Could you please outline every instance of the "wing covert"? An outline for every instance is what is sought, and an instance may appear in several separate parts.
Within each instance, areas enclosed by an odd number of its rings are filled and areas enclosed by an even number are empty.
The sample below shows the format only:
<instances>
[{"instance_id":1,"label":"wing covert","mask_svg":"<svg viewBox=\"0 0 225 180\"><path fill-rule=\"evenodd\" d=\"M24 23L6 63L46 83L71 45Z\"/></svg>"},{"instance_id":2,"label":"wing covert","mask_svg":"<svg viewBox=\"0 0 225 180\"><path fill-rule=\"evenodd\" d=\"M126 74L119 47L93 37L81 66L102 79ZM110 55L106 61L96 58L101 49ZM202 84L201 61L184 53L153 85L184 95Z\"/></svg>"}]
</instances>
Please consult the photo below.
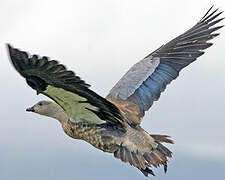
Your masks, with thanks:
<instances>
[{"instance_id":1,"label":"wing covert","mask_svg":"<svg viewBox=\"0 0 225 180\"><path fill-rule=\"evenodd\" d=\"M68 71L64 65L60 64L54 60L50 60L46 57L39 57L35 55L30 56L28 53L15 49L8 45L9 53L10 58L13 65L18 72L25 78L28 85L37 91L37 94L41 93L47 96L52 99L60 105L72 119L70 120L74 122L79 121L87 121L90 123L100 124L105 123L114 126L118 128L123 129L123 119L118 108L113 104L89 89L90 85L87 84L77 76L75 74L73 71Z\"/></svg>"},{"instance_id":2,"label":"wing covert","mask_svg":"<svg viewBox=\"0 0 225 180\"><path fill-rule=\"evenodd\" d=\"M212 6L208 11L198 23L190 29L181 35L162 46L158 49L133 66L119 81L111 90L107 97L109 99L115 99L125 101L136 105L139 109L140 116L143 117L146 111L152 106L153 102L159 99L161 92L163 92L168 84L173 80L177 78L181 69L182 69L194 61L200 56L204 54L203 50L205 50L213 44L208 42L210 40L214 38L220 34L218 33L213 33L224 26L220 26L212 27L225 18L216 19L222 12L217 13L218 9L212 11Z\"/></svg>"}]
</instances>

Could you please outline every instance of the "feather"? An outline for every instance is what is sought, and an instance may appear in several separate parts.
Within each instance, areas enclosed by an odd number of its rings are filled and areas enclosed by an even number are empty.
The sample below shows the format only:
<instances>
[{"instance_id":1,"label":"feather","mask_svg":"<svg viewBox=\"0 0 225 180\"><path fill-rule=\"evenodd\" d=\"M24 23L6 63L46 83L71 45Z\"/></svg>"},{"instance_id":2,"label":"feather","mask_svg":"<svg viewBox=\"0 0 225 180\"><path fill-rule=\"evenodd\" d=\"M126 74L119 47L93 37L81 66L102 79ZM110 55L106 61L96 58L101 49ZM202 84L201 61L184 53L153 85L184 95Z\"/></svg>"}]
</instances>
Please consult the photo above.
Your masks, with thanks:
<instances>
[{"instance_id":1,"label":"feather","mask_svg":"<svg viewBox=\"0 0 225 180\"><path fill-rule=\"evenodd\" d=\"M37 91L37 94L41 93L51 98L63 108L70 117L71 122L85 121L98 124L105 123L110 125L116 127L122 131L125 132L123 124L123 119L118 108L116 106L89 89L89 85L84 82L80 77L76 76L74 72L66 70L65 66L58 63L58 61L52 60L46 57L38 57L37 55L31 56L27 53L14 48L8 45L9 53L12 63L15 68L26 80L29 86L30 86ZM78 103L85 100L86 103Z\"/></svg>"},{"instance_id":2,"label":"feather","mask_svg":"<svg viewBox=\"0 0 225 180\"><path fill-rule=\"evenodd\" d=\"M111 90L107 98L113 98L118 99L132 103L136 104L139 108L140 116L143 117L145 113L152 105L154 101L159 99L161 93L166 87L170 82L178 77L180 71L194 61L199 57L205 53L202 51L208 48L213 45L208 41L214 38L220 34L214 32L222 28L223 26L211 27L222 21L225 18L217 18L223 13L218 11L218 9L212 10L213 7L211 7L198 23L184 33L162 46L152 53L147 56L132 67ZM150 90L147 93L145 86ZM122 94L121 96L118 94Z\"/></svg>"}]
</instances>

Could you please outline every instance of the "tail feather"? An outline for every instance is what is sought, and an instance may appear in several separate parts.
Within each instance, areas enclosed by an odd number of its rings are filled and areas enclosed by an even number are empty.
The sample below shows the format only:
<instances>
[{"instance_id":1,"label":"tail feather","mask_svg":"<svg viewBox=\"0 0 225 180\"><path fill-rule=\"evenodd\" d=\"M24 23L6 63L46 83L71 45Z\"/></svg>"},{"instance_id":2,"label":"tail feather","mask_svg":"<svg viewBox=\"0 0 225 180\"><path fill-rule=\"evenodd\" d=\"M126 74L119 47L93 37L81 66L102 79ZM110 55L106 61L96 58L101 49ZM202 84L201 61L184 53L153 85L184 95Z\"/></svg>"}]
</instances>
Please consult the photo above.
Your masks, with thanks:
<instances>
[{"instance_id":1,"label":"tail feather","mask_svg":"<svg viewBox=\"0 0 225 180\"><path fill-rule=\"evenodd\" d=\"M168 158L172 157L172 152L169 150L164 146L158 142L156 140L157 146L157 147L153 149L149 152L146 152L142 153L138 151L134 152L135 151L130 150L126 147L121 145L116 147L116 149L114 153L114 157L120 159L124 162L129 162L130 164L131 165L136 167L146 176L148 176L150 174L154 176L154 173L151 168L150 170L151 165L152 165L156 168L163 164L164 168L164 171L166 174L167 170L167 164ZM163 138L167 138L168 137L162 136Z\"/></svg>"},{"instance_id":2,"label":"tail feather","mask_svg":"<svg viewBox=\"0 0 225 180\"><path fill-rule=\"evenodd\" d=\"M148 161L149 163L153 165L153 166L157 168L158 166L159 168L160 162L160 161L157 157L153 152L149 153L148 154L150 161ZM146 160L147 160L147 159L146 158Z\"/></svg>"},{"instance_id":3,"label":"tail feather","mask_svg":"<svg viewBox=\"0 0 225 180\"><path fill-rule=\"evenodd\" d=\"M174 144L174 141L170 139L169 140L170 136L166 135L151 135L151 138L152 136L155 140L155 141L159 142L163 142L167 143Z\"/></svg>"},{"instance_id":4,"label":"tail feather","mask_svg":"<svg viewBox=\"0 0 225 180\"><path fill-rule=\"evenodd\" d=\"M163 144L158 143L158 148L156 148L166 156L171 158L172 157L172 153L169 149L162 145Z\"/></svg>"},{"instance_id":5,"label":"tail feather","mask_svg":"<svg viewBox=\"0 0 225 180\"><path fill-rule=\"evenodd\" d=\"M165 155L163 154L159 151L154 150L152 153L161 161L159 162L165 162L167 160Z\"/></svg>"},{"instance_id":6,"label":"tail feather","mask_svg":"<svg viewBox=\"0 0 225 180\"><path fill-rule=\"evenodd\" d=\"M152 170L147 167L143 170L144 169L140 169L141 173L142 172L147 178L149 173L150 174L154 176L155 176L154 172Z\"/></svg>"},{"instance_id":7,"label":"tail feather","mask_svg":"<svg viewBox=\"0 0 225 180\"><path fill-rule=\"evenodd\" d=\"M126 156L130 165L132 165L132 160L133 162L132 157L130 151L127 150L127 148L124 148L126 153Z\"/></svg>"},{"instance_id":8,"label":"tail feather","mask_svg":"<svg viewBox=\"0 0 225 180\"><path fill-rule=\"evenodd\" d=\"M143 154L142 156L139 152L136 156L137 156L141 169L146 169L146 165L147 165L145 160L143 156Z\"/></svg>"}]
</instances>

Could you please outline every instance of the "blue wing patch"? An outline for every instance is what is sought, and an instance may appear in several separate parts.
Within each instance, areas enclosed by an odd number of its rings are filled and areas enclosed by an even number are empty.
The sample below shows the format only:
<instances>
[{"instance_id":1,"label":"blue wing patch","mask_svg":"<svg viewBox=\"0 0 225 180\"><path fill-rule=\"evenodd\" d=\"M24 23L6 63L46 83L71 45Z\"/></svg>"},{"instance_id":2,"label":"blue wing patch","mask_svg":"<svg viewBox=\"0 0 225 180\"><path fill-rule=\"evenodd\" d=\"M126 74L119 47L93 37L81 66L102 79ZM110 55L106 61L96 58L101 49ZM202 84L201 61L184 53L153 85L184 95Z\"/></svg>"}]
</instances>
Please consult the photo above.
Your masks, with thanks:
<instances>
[{"instance_id":1,"label":"blue wing patch","mask_svg":"<svg viewBox=\"0 0 225 180\"><path fill-rule=\"evenodd\" d=\"M135 102L135 104L138 104L141 112L143 113L150 108L154 101L159 99L161 92L165 90L167 84L168 84L179 75L179 74L180 73L170 66L166 64L160 63L158 67L155 70L152 75L149 76L143 83L134 93L134 94L129 97L128 100L136 101Z\"/></svg>"},{"instance_id":2,"label":"blue wing patch","mask_svg":"<svg viewBox=\"0 0 225 180\"><path fill-rule=\"evenodd\" d=\"M223 20L225 18L216 19L222 12L217 13L218 9L211 11L213 9L211 7L208 12L204 16L197 24L187 31L158 49L146 57L141 61L137 63L139 66L135 65L127 72L129 72L122 77L122 81L119 81L110 92L110 94L106 97L118 99L136 104L139 108L141 116L144 116L144 112L150 108L154 101L159 99L160 95L165 89L170 82L178 77L180 71L185 67L194 61L200 56L204 54L203 50L208 48L213 45L207 41L211 40L220 34L218 33L213 33L224 26L220 26L212 27L216 24Z\"/></svg>"}]
</instances>

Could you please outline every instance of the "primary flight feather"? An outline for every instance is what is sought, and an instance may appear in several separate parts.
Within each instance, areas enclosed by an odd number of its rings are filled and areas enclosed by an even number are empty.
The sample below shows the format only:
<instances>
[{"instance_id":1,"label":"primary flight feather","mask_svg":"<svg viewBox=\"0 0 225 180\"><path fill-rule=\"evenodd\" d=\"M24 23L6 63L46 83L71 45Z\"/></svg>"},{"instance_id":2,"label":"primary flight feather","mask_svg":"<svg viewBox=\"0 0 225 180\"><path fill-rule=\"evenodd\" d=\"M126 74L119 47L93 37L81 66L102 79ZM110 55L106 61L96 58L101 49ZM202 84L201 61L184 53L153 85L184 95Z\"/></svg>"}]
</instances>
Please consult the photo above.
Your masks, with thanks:
<instances>
[{"instance_id":1,"label":"primary flight feather","mask_svg":"<svg viewBox=\"0 0 225 180\"><path fill-rule=\"evenodd\" d=\"M161 135L151 135L144 130L140 125L142 119L145 113L152 105L154 101L159 99L161 93L171 81L178 77L180 71L204 53L203 51L213 44L208 41L219 35L216 31L224 26L214 26L225 18L217 18L222 12L218 13L218 9L213 11L211 7L201 20L194 26L184 33L158 49L133 66L119 81L112 89L106 98L100 96L88 88L91 87L73 72L66 69L64 65L60 64L56 60L51 60L46 57L40 57L36 55L32 55L14 48L8 44L9 55L12 63L16 70L25 78L28 85L39 93L46 95L54 101L41 101L26 110L43 115L55 118L61 123L66 134L73 138L85 140L95 147L105 152L114 153L115 157L137 168L146 176L154 174L151 168L152 166L157 167L163 164L165 173L167 170L167 162L169 157L172 157L172 152L161 143L173 143L169 136Z\"/></svg>"}]
</instances>

